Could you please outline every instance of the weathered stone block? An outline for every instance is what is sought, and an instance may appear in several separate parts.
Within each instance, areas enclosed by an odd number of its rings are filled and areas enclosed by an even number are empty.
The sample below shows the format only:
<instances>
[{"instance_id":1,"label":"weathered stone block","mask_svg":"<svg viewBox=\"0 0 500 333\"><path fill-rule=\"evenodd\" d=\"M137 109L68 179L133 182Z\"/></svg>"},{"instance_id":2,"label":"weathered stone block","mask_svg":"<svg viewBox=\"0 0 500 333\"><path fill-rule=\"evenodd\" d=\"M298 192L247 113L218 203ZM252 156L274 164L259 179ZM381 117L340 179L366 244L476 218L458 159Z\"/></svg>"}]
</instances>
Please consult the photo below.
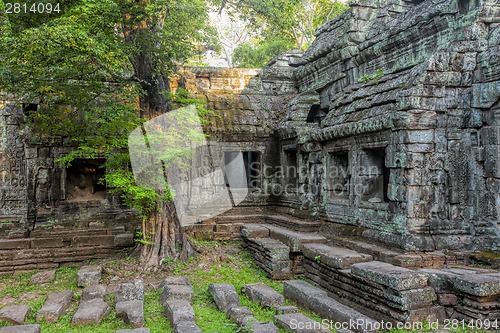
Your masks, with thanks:
<instances>
[{"instance_id":1,"label":"weathered stone block","mask_svg":"<svg viewBox=\"0 0 500 333\"><path fill-rule=\"evenodd\" d=\"M481 274L463 275L455 278L454 283L454 287L459 290L468 294L481 297L486 296L491 296L500 294L500 272L495 274Z\"/></svg>"},{"instance_id":2,"label":"weathered stone block","mask_svg":"<svg viewBox=\"0 0 500 333\"><path fill-rule=\"evenodd\" d=\"M280 306L276 307L276 315L289 314L294 313L298 313L298 308L294 306Z\"/></svg>"},{"instance_id":3,"label":"weathered stone block","mask_svg":"<svg viewBox=\"0 0 500 333\"><path fill-rule=\"evenodd\" d=\"M105 295L106 291L106 286L104 285L90 285L83 290L82 295L80 299L81 302L83 302L95 299L103 299Z\"/></svg>"},{"instance_id":4,"label":"weathered stone block","mask_svg":"<svg viewBox=\"0 0 500 333\"><path fill-rule=\"evenodd\" d=\"M110 308L108 304L101 299L97 298L86 301L81 302L79 306L72 319L72 324L100 324L103 318L107 316L110 312Z\"/></svg>"},{"instance_id":5,"label":"weathered stone block","mask_svg":"<svg viewBox=\"0 0 500 333\"><path fill-rule=\"evenodd\" d=\"M375 282L399 291L414 289L425 288L427 285L428 278L425 274L389 264L377 261L373 261L371 262L354 264L351 268L352 270L352 274L363 279L367 279L368 281Z\"/></svg>"},{"instance_id":6,"label":"weathered stone block","mask_svg":"<svg viewBox=\"0 0 500 333\"><path fill-rule=\"evenodd\" d=\"M233 322L236 322L240 326L247 322L249 318L253 318L253 313L246 307L237 306L233 306L228 309L227 314L227 318Z\"/></svg>"},{"instance_id":7,"label":"weathered stone block","mask_svg":"<svg viewBox=\"0 0 500 333\"><path fill-rule=\"evenodd\" d=\"M373 259L371 255L361 254L355 251L343 248L336 247L332 247L325 244L305 244L303 247L303 255L314 261L318 260L322 263L332 268L342 269L349 268L352 264L362 262L370 261Z\"/></svg>"},{"instance_id":8,"label":"weathered stone block","mask_svg":"<svg viewBox=\"0 0 500 333\"><path fill-rule=\"evenodd\" d=\"M53 281L55 277L55 270L51 270L49 271L43 271L35 274L30 278L30 282L33 284L43 284L48 283Z\"/></svg>"},{"instance_id":9,"label":"weathered stone block","mask_svg":"<svg viewBox=\"0 0 500 333\"><path fill-rule=\"evenodd\" d=\"M220 311L227 312L231 307L236 306L240 306L240 302L239 297L233 285L231 284L209 284L209 291L213 298L217 306Z\"/></svg>"},{"instance_id":10,"label":"weathered stone block","mask_svg":"<svg viewBox=\"0 0 500 333\"><path fill-rule=\"evenodd\" d=\"M100 266L84 266L82 267L81 267L78 273L78 286L80 287L84 287L92 285L99 284L100 278L101 280L102 271L102 267Z\"/></svg>"},{"instance_id":11,"label":"weathered stone block","mask_svg":"<svg viewBox=\"0 0 500 333\"><path fill-rule=\"evenodd\" d=\"M136 328L144 326L144 317L143 300L131 300L127 301L121 301L116 303L116 316L123 319L126 323L131 325L131 326Z\"/></svg>"},{"instance_id":12,"label":"weathered stone block","mask_svg":"<svg viewBox=\"0 0 500 333\"><path fill-rule=\"evenodd\" d=\"M190 285L190 282L189 277L185 276L167 276L160 284L158 287L158 290L162 290L165 286L170 285Z\"/></svg>"},{"instance_id":13,"label":"weathered stone block","mask_svg":"<svg viewBox=\"0 0 500 333\"><path fill-rule=\"evenodd\" d=\"M254 302L258 303L264 307L275 308L284 305L284 297L272 288L268 286L263 283L256 283L254 284L248 284L244 286L242 291Z\"/></svg>"},{"instance_id":14,"label":"weathered stone block","mask_svg":"<svg viewBox=\"0 0 500 333\"><path fill-rule=\"evenodd\" d=\"M269 229L263 226L250 224L247 224L242 227L241 232L242 236L245 238L262 238L269 237Z\"/></svg>"},{"instance_id":15,"label":"weathered stone block","mask_svg":"<svg viewBox=\"0 0 500 333\"><path fill-rule=\"evenodd\" d=\"M1 309L0 310L0 320L5 321L12 324L24 324L27 316L30 310L30 308L26 305L15 305L11 306L6 306Z\"/></svg>"},{"instance_id":16,"label":"weathered stone block","mask_svg":"<svg viewBox=\"0 0 500 333\"><path fill-rule=\"evenodd\" d=\"M167 300L171 300L175 299L191 301L194 295L194 293L193 288L189 285L167 285L162 289L161 300L162 304L166 302Z\"/></svg>"},{"instance_id":17,"label":"weathered stone block","mask_svg":"<svg viewBox=\"0 0 500 333\"><path fill-rule=\"evenodd\" d=\"M168 300L163 304L167 318L173 326L177 325L179 323L187 321L188 322L194 322L195 316L193 309L189 301L185 300L171 299L173 300Z\"/></svg>"},{"instance_id":18,"label":"weathered stone block","mask_svg":"<svg viewBox=\"0 0 500 333\"><path fill-rule=\"evenodd\" d=\"M327 327L323 327L320 323L313 320L302 314L298 313L291 314L286 314L275 316L275 321L278 327L280 327L288 331L300 333L329 333L330 331Z\"/></svg>"},{"instance_id":19,"label":"weathered stone block","mask_svg":"<svg viewBox=\"0 0 500 333\"><path fill-rule=\"evenodd\" d=\"M36 325L22 325L12 326L0 327L0 333L41 333L41 329L40 325L34 324Z\"/></svg>"},{"instance_id":20,"label":"weathered stone block","mask_svg":"<svg viewBox=\"0 0 500 333\"><path fill-rule=\"evenodd\" d=\"M134 245L134 238L133 234L129 233L123 233L115 236L114 237L114 246L117 247L129 247Z\"/></svg>"},{"instance_id":21,"label":"weathered stone block","mask_svg":"<svg viewBox=\"0 0 500 333\"><path fill-rule=\"evenodd\" d=\"M174 333L202 333L201 329L193 322L183 321L174 326Z\"/></svg>"},{"instance_id":22,"label":"weathered stone block","mask_svg":"<svg viewBox=\"0 0 500 333\"><path fill-rule=\"evenodd\" d=\"M36 318L37 322L44 320L47 322L56 322L59 318L66 310L70 305L73 295L73 291L67 291L49 295L42 308L38 312Z\"/></svg>"},{"instance_id":23,"label":"weathered stone block","mask_svg":"<svg viewBox=\"0 0 500 333\"><path fill-rule=\"evenodd\" d=\"M116 294L116 302L129 301L139 300L142 301L144 300L144 285L141 279L136 279L131 283L124 283L120 285L119 289Z\"/></svg>"}]
</instances>

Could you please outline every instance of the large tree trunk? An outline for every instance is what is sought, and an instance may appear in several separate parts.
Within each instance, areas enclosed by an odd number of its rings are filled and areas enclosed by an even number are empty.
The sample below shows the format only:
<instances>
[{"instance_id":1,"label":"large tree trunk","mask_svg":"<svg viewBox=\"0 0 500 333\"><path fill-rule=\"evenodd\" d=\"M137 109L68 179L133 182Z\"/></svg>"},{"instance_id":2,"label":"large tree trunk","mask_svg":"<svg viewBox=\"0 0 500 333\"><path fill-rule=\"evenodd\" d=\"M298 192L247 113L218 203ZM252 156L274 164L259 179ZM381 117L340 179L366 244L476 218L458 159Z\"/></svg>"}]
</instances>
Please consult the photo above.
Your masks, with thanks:
<instances>
[{"instance_id":1,"label":"large tree trunk","mask_svg":"<svg viewBox=\"0 0 500 333\"><path fill-rule=\"evenodd\" d=\"M175 260L185 260L193 255L194 251L187 237L181 227L175 209L173 202L158 202L156 206L148 215L143 224L143 231L146 242L142 245L140 258L143 271L156 271L161 264L161 261L166 258L171 258Z\"/></svg>"},{"instance_id":2,"label":"large tree trunk","mask_svg":"<svg viewBox=\"0 0 500 333\"><path fill-rule=\"evenodd\" d=\"M193 248L181 226L173 202L164 202L159 194L159 198L154 208L147 215L143 221L142 229L144 240L140 250L141 265L144 271L156 271L160 266L163 259L170 258L177 260L185 260L194 254ZM141 117L149 120L171 110L171 106L165 93L170 91L169 77L161 72L161 64L158 64L154 52L146 42L141 48L142 51L131 60L136 77L145 93L140 99L140 107ZM147 34L155 33L157 27L147 27L141 23L134 29L129 30L124 34L129 38L144 41L148 40Z\"/></svg>"}]
</instances>

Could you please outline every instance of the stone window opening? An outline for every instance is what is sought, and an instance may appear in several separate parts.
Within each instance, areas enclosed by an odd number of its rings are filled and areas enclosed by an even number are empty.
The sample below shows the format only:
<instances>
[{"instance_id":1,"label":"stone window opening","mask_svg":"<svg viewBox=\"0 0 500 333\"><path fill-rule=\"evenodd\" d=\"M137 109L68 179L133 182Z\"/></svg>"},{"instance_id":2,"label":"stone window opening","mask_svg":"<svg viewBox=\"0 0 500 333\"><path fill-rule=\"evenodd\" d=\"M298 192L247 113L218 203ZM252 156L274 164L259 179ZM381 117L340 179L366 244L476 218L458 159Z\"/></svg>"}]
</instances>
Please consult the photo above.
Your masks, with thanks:
<instances>
[{"instance_id":1,"label":"stone window opening","mask_svg":"<svg viewBox=\"0 0 500 333\"><path fill-rule=\"evenodd\" d=\"M100 180L105 176L105 169L102 167L105 161L104 159L76 159L72 162L71 166L66 169L66 175L65 198L69 201L101 200L106 199L106 184L101 184Z\"/></svg>"},{"instance_id":2,"label":"stone window opening","mask_svg":"<svg viewBox=\"0 0 500 333\"><path fill-rule=\"evenodd\" d=\"M228 179L229 177L231 180L231 187L238 188L244 188L255 189L260 187L260 152L256 151L231 151L224 153L225 179L225 183L228 188L230 185ZM243 166L231 164L240 154L242 154L243 160ZM240 177L242 170L237 170L242 167L244 170L244 177Z\"/></svg>"},{"instance_id":3,"label":"stone window opening","mask_svg":"<svg viewBox=\"0 0 500 333\"><path fill-rule=\"evenodd\" d=\"M298 164L298 154L297 150L284 150L285 156L285 166L284 171L285 175L285 184L289 187L294 188L298 188L299 177Z\"/></svg>"},{"instance_id":4,"label":"stone window opening","mask_svg":"<svg viewBox=\"0 0 500 333\"><path fill-rule=\"evenodd\" d=\"M385 166L385 148L374 148L372 149L363 149L361 154L359 170L360 183L357 189L357 194L361 196L361 200L373 203L389 202L388 195L388 187L389 183L390 169Z\"/></svg>"},{"instance_id":5,"label":"stone window opening","mask_svg":"<svg viewBox=\"0 0 500 333\"><path fill-rule=\"evenodd\" d=\"M22 106L23 113L26 115L30 114L31 112L38 111L38 104L36 103L24 103Z\"/></svg>"},{"instance_id":6,"label":"stone window opening","mask_svg":"<svg viewBox=\"0 0 500 333\"><path fill-rule=\"evenodd\" d=\"M328 153L327 170L326 178L327 190L330 197L335 198L347 199L349 196L349 190L350 186L351 176L349 169L349 156L347 151L340 152Z\"/></svg>"},{"instance_id":7,"label":"stone window opening","mask_svg":"<svg viewBox=\"0 0 500 333\"><path fill-rule=\"evenodd\" d=\"M311 107L306 120L307 123L315 123L320 124L322 119L325 117L328 112L328 108L321 108L320 104L313 104Z\"/></svg>"}]
</instances>

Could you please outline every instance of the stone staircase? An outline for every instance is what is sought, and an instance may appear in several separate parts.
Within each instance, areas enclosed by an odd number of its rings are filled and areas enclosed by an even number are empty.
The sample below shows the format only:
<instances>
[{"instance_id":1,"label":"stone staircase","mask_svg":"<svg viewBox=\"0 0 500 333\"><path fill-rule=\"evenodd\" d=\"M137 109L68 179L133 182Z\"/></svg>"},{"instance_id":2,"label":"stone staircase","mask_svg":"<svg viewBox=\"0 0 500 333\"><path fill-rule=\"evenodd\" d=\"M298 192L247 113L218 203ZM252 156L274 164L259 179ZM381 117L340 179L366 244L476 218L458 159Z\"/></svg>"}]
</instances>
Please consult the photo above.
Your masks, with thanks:
<instances>
[{"instance_id":1,"label":"stone staircase","mask_svg":"<svg viewBox=\"0 0 500 333\"><path fill-rule=\"evenodd\" d=\"M445 268L460 262L464 259L461 254L425 253L406 253L359 241L340 237L327 238L316 232L304 232L268 224L250 224L242 227L241 234L248 250L254 257L257 263L273 279L286 279L302 275L317 284L321 289L311 286L305 286L303 282L285 282L285 296L329 319L340 322L361 316L391 323L401 322L408 323L441 321L446 318L470 320L500 319L500 272L469 267L462 269ZM369 332L366 327L359 332ZM323 295L316 299L312 295Z\"/></svg>"},{"instance_id":2,"label":"stone staircase","mask_svg":"<svg viewBox=\"0 0 500 333\"><path fill-rule=\"evenodd\" d=\"M126 231L124 227L115 227L115 228L77 229L57 229L49 228L32 231L29 238L6 239L0 239L0 274L10 274L38 269L56 268L68 263L77 263L85 260L107 258L113 256L124 248L134 245L132 233Z\"/></svg>"}]
</instances>

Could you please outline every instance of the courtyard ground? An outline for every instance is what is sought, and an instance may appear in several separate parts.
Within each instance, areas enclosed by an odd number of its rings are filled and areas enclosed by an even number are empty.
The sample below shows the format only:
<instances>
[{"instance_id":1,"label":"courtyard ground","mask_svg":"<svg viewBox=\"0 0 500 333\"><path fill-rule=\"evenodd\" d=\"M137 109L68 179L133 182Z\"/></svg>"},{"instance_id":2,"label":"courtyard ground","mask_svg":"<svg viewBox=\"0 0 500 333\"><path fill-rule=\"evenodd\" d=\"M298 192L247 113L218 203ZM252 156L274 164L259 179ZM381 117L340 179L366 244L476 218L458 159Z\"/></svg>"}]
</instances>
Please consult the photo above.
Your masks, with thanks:
<instances>
[{"instance_id":1,"label":"courtyard ground","mask_svg":"<svg viewBox=\"0 0 500 333\"><path fill-rule=\"evenodd\" d=\"M101 283L107 285L106 302L113 307L111 313L100 325L74 325L70 323L78 305L78 301L83 289L77 286L77 274L80 266L63 267L57 270L55 279L51 282L40 285L31 284L30 277L37 272L29 272L16 275L0 276L0 306L18 304L27 304L31 310L27 323L36 323L35 314L42 306L49 294L66 290L74 290L75 296L70 308L55 324L41 323L43 333L86 333L90 332L101 333L113 333L117 330L131 328L114 315L114 293L121 283L130 281L138 277L143 279L145 287L145 299L144 303L145 325L154 333L168 333L172 331L160 302L160 294L156 289L164 277L172 275L189 275L195 293L193 303L197 324L204 333L238 333L238 327L227 319L224 313L218 310L208 291L209 283L232 283L239 293L244 284L262 282L283 294L283 286L282 282L269 280L262 270L258 268L240 242L207 242L195 243L202 253L186 262L180 262L165 260L161 271L156 273L139 273L140 264L134 255L124 254L118 258L91 262L91 264L100 264L103 268L103 277ZM260 322L272 321L275 314L274 309L264 309L240 293L241 303L252 311ZM321 320L318 316L301 308L302 313L317 321ZM403 333L403 331L392 331L392 333ZM0 322L0 327L8 324ZM465 333L465 331L455 331L459 333ZM283 329L279 333L286 333Z\"/></svg>"}]
</instances>

